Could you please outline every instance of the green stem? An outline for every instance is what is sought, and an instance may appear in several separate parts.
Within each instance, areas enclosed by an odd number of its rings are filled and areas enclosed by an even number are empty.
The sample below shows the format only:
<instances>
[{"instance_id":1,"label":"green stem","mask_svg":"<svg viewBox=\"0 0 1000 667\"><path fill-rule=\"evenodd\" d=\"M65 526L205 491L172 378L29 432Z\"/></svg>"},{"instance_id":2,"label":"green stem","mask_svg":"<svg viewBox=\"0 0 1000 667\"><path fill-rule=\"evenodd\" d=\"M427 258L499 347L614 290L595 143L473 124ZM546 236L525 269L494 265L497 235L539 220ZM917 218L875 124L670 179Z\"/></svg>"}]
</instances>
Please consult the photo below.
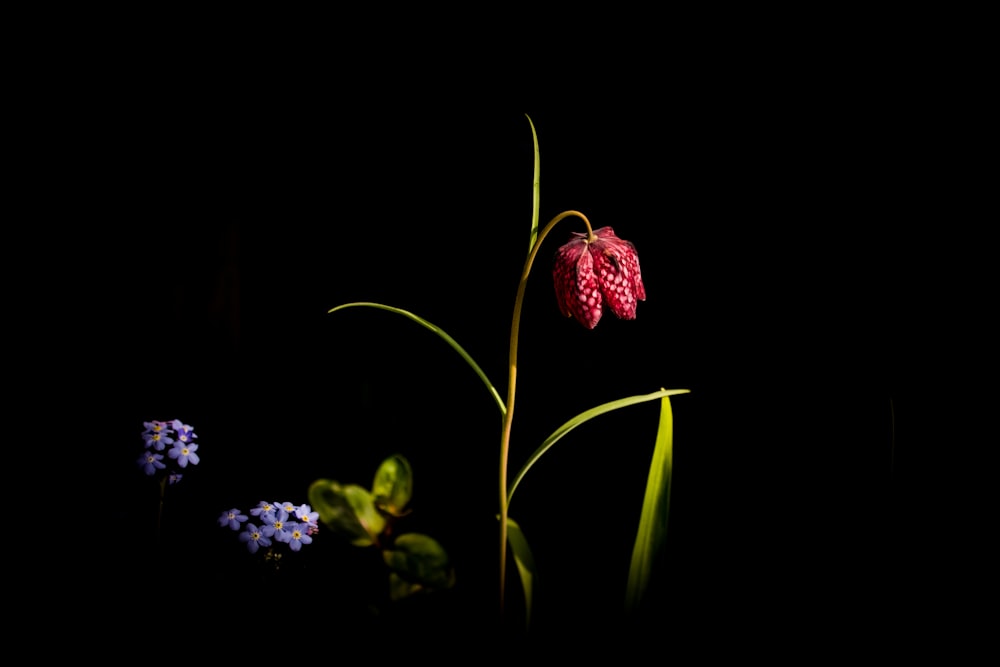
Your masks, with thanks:
<instances>
[{"instance_id":1,"label":"green stem","mask_svg":"<svg viewBox=\"0 0 1000 667\"><path fill-rule=\"evenodd\" d=\"M158 547L161 543L161 531L165 492L168 475L163 475L160 481L159 498L159 503L156 528L156 543Z\"/></svg>"},{"instance_id":2,"label":"green stem","mask_svg":"<svg viewBox=\"0 0 1000 667\"><path fill-rule=\"evenodd\" d=\"M590 222L581 212L570 210L559 214L550 221L540 233L530 252L521 276L514 305L509 350L509 376L506 409L503 418L501 441L500 474L500 611L503 616L506 581L507 529L508 495L507 489L508 481L508 460L510 437L513 416L516 382L518 337L526 284L533 263L542 242L553 227L562 220L570 216L576 216L582 219L587 229L588 242L593 240L594 236Z\"/></svg>"}]
</instances>

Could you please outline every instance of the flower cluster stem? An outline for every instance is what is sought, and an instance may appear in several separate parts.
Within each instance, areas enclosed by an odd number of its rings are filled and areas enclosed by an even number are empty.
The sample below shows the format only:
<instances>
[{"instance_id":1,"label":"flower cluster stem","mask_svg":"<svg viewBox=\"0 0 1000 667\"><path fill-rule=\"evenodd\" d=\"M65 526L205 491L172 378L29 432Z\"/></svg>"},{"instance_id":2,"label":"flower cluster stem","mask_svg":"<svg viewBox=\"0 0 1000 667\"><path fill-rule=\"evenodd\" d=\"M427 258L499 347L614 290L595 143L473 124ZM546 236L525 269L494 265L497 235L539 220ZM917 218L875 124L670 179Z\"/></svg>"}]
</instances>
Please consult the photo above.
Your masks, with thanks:
<instances>
[{"instance_id":1,"label":"flower cluster stem","mask_svg":"<svg viewBox=\"0 0 1000 667\"><path fill-rule=\"evenodd\" d=\"M168 475L163 475L159 484L159 501L156 528L156 542L159 546L161 542L162 525L165 497L165 493Z\"/></svg>"},{"instance_id":2,"label":"flower cluster stem","mask_svg":"<svg viewBox=\"0 0 1000 667\"><path fill-rule=\"evenodd\" d=\"M517 356L520 322L528 276L539 248L546 236L556 224L567 217L574 216L581 218L587 227L588 239L592 239L594 235L590 222L581 212L570 210L558 214L542 229L527 258L518 286L513 312L509 351L509 372L506 411L503 417L500 453L500 554L499 601L501 617L504 613L506 580L507 542L507 527L509 496L508 491L508 469L509 447L514 408L517 368Z\"/></svg>"}]
</instances>

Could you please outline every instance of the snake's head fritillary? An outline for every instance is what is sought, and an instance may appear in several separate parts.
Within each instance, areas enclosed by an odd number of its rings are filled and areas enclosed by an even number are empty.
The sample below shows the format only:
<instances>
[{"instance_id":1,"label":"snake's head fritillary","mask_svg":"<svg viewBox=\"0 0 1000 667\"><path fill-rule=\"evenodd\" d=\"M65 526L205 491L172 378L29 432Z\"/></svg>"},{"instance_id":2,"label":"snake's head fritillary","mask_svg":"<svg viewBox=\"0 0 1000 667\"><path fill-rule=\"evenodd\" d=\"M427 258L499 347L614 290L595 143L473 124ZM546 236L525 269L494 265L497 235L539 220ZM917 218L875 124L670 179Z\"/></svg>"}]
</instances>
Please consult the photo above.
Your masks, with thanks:
<instances>
[{"instance_id":1,"label":"snake's head fritillary","mask_svg":"<svg viewBox=\"0 0 1000 667\"><path fill-rule=\"evenodd\" d=\"M560 312L567 317L571 316L589 329L593 329L601 318L605 304L619 319L632 320L636 317L637 302L645 300L645 291L642 281L637 253L633 244L617 237L611 227L603 227L593 231L593 239L588 239L586 233L573 233L573 238L556 252L553 273L555 291Z\"/></svg>"}]
</instances>

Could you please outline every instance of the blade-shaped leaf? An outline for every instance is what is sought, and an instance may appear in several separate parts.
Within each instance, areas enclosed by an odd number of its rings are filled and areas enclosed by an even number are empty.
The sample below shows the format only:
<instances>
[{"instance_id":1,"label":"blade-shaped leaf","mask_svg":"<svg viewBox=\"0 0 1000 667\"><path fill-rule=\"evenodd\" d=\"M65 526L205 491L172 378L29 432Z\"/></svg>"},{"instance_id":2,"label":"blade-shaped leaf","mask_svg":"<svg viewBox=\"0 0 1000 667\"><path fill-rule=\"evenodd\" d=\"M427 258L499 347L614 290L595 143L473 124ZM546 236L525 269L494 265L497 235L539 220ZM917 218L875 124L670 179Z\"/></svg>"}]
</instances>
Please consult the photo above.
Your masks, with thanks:
<instances>
[{"instance_id":1,"label":"blade-shaped leaf","mask_svg":"<svg viewBox=\"0 0 1000 667\"><path fill-rule=\"evenodd\" d=\"M517 523L508 516L507 524L508 528L508 538L519 574L522 585L525 604L525 617L526 625L530 627L534 585L537 578L534 558L525 536Z\"/></svg>"},{"instance_id":2,"label":"blade-shaped leaf","mask_svg":"<svg viewBox=\"0 0 1000 667\"><path fill-rule=\"evenodd\" d=\"M534 246L538 236L540 196L540 158L537 134L531 118L526 114L532 132L534 152L533 188L532 215L531 230L529 244L529 255Z\"/></svg>"},{"instance_id":3,"label":"blade-shaped leaf","mask_svg":"<svg viewBox=\"0 0 1000 667\"><path fill-rule=\"evenodd\" d=\"M638 528L632 554L626 593L626 612L636 611L650 580L654 558L665 540L669 515L673 456L673 415L669 397L664 396L661 401L660 418L652 461L650 466Z\"/></svg>"},{"instance_id":4,"label":"blade-shaped leaf","mask_svg":"<svg viewBox=\"0 0 1000 667\"><path fill-rule=\"evenodd\" d=\"M508 506L510 503L514 492L526 473L548 449L564 436L578 426L596 417L618 409L646 402L668 396L689 393L689 389L676 389L668 390L662 389L658 391L644 395L639 395L616 400L603 404L584 412L569 420L553 432L529 458L521 468L512 482L508 494Z\"/></svg>"},{"instance_id":5,"label":"blade-shaped leaf","mask_svg":"<svg viewBox=\"0 0 1000 667\"><path fill-rule=\"evenodd\" d=\"M449 335L435 325L409 311L374 302L353 302L337 306L329 310L328 314L350 307L371 307L402 315L408 318L435 333L451 346L470 366L477 375L484 383L497 404L502 414L506 414L506 407L501 397L484 372L465 350Z\"/></svg>"}]
</instances>

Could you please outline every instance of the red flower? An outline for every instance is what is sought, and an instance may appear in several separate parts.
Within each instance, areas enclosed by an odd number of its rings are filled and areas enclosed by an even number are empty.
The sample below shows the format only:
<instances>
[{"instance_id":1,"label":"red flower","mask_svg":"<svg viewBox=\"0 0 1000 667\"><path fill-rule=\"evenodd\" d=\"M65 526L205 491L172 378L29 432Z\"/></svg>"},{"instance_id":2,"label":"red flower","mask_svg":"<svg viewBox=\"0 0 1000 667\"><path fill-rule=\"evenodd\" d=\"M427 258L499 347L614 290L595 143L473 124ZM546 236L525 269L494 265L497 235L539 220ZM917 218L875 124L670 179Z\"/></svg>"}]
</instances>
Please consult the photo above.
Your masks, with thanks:
<instances>
[{"instance_id":1,"label":"red flower","mask_svg":"<svg viewBox=\"0 0 1000 667\"><path fill-rule=\"evenodd\" d=\"M561 313L567 317L572 316L587 328L593 329L601 318L604 304L620 319L635 320L637 302L645 300L645 290L642 282L637 253L632 243L618 238L610 226L594 230L594 239L588 242L586 233L573 233L573 238L556 252L553 274L557 300Z\"/></svg>"}]
</instances>

